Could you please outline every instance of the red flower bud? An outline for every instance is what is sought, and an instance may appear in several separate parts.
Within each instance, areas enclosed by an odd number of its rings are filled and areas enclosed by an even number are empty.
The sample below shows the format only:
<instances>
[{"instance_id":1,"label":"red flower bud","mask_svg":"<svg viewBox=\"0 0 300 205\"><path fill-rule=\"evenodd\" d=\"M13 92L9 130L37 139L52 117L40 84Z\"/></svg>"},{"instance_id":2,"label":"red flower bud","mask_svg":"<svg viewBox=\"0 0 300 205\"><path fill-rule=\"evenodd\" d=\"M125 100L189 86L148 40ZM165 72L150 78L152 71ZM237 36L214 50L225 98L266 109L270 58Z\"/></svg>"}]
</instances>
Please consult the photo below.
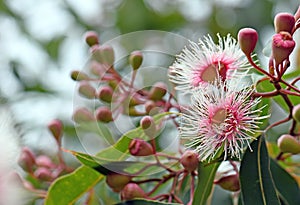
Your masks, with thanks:
<instances>
[{"instance_id":1,"label":"red flower bud","mask_svg":"<svg viewBox=\"0 0 300 205\"><path fill-rule=\"evenodd\" d=\"M102 62L103 63L109 66L109 67L113 65L114 63L115 56L114 55L114 51L112 47L107 45L104 45L100 47L101 52Z\"/></svg>"},{"instance_id":2,"label":"red flower bud","mask_svg":"<svg viewBox=\"0 0 300 205\"><path fill-rule=\"evenodd\" d=\"M43 167L39 167L34 173L35 176L39 179L43 181L49 181L53 180L53 177L51 171L47 168Z\"/></svg>"},{"instance_id":3,"label":"red flower bud","mask_svg":"<svg viewBox=\"0 0 300 205\"><path fill-rule=\"evenodd\" d=\"M87 31L84 36L85 38L86 43L91 47L94 45L95 45L99 44L99 40L98 35L95 31Z\"/></svg>"},{"instance_id":4,"label":"red flower bud","mask_svg":"<svg viewBox=\"0 0 300 205\"><path fill-rule=\"evenodd\" d=\"M115 192L120 192L126 185L127 184L131 181L131 177L129 176L115 173L111 173L106 176L106 182L109 187Z\"/></svg>"},{"instance_id":5,"label":"red flower bud","mask_svg":"<svg viewBox=\"0 0 300 205\"><path fill-rule=\"evenodd\" d=\"M110 103L112 100L113 93L113 89L109 86L105 86L103 87L99 90L98 97L101 100L105 102L106 102Z\"/></svg>"},{"instance_id":6,"label":"red flower bud","mask_svg":"<svg viewBox=\"0 0 300 205\"><path fill-rule=\"evenodd\" d=\"M218 186L220 186L224 189L230 191L235 192L240 190L240 187L239 176L236 174L232 175L229 175L221 178L217 181L213 183L220 185Z\"/></svg>"},{"instance_id":7,"label":"red flower bud","mask_svg":"<svg viewBox=\"0 0 300 205\"><path fill-rule=\"evenodd\" d=\"M104 107L99 107L96 111L96 119L102 122L107 123L113 121L112 113L110 109L108 107L102 106Z\"/></svg>"},{"instance_id":8,"label":"red flower bud","mask_svg":"<svg viewBox=\"0 0 300 205\"><path fill-rule=\"evenodd\" d=\"M199 162L199 155L195 152L191 150L186 150L188 151L185 151L183 155L181 157L180 161L183 166L187 171L191 172L196 170L198 166Z\"/></svg>"},{"instance_id":9,"label":"red flower bud","mask_svg":"<svg viewBox=\"0 0 300 205\"><path fill-rule=\"evenodd\" d=\"M158 82L154 84L150 90L149 95L149 99L156 101L161 100L164 95L165 95L167 91L167 87L165 83L161 82Z\"/></svg>"},{"instance_id":10,"label":"red flower bud","mask_svg":"<svg viewBox=\"0 0 300 205\"><path fill-rule=\"evenodd\" d=\"M21 151L20 157L19 158L18 163L24 170L28 172L32 172L33 171L33 167L35 163L35 156L31 150L27 147L23 147Z\"/></svg>"},{"instance_id":11,"label":"red flower bud","mask_svg":"<svg viewBox=\"0 0 300 205\"><path fill-rule=\"evenodd\" d=\"M141 65L143 60L143 56L141 52L142 51L133 51L130 55L129 59L129 63L130 63L133 69L133 70L137 70Z\"/></svg>"},{"instance_id":12,"label":"red flower bud","mask_svg":"<svg viewBox=\"0 0 300 205\"><path fill-rule=\"evenodd\" d=\"M145 156L152 155L154 153L153 148L149 143L141 139L133 139L130 144L129 147L129 152L134 156Z\"/></svg>"},{"instance_id":13,"label":"red flower bud","mask_svg":"<svg viewBox=\"0 0 300 205\"><path fill-rule=\"evenodd\" d=\"M134 183L128 183L122 190L120 193L121 197L121 200L129 200L137 198L144 198L146 197L146 193L144 191L138 184Z\"/></svg>"},{"instance_id":14,"label":"red flower bud","mask_svg":"<svg viewBox=\"0 0 300 205\"><path fill-rule=\"evenodd\" d=\"M288 13L280 13L276 15L274 19L275 32L278 33L282 31L285 31L291 33L295 25L295 19L293 15Z\"/></svg>"},{"instance_id":15,"label":"red flower bud","mask_svg":"<svg viewBox=\"0 0 300 205\"><path fill-rule=\"evenodd\" d=\"M298 154L300 153L300 144L298 140L294 137L288 134L282 134L278 139L277 144L281 151L285 153Z\"/></svg>"},{"instance_id":16,"label":"red flower bud","mask_svg":"<svg viewBox=\"0 0 300 205\"><path fill-rule=\"evenodd\" d=\"M295 41L293 40L291 35L287 32L282 31L277 34L274 35L272 41L272 50L273 56L277 65L281 63L286 59L287 59L293 50L295 46Z\"/></svg>"},{"instance_id":17,"label":"red flower bud","mask_svg":"<svg viewBox=\"0 0 300 205\"><path fill-rule=\"evenodd\" d=\"M150 116L145 116L141 119L140 124L141 126L144 131L144 132L147 136L151 138L155 137L156 133L157 129L156 131L156 126L154 121L152 117Z\"/></svg>"},{"instance_id":18,"label":"red flower bud","mask_svg":"<svg viewBox=\"0 0 300 205\"><path fill-rule=\"evenodd\" d=\"M251 53L254 51L256 44L258 40L258 35L256 30L251 28L244 28L240 30L238 34L238 41L241 49L245 54L248 57L250 57Z\"/></svg>"},{"instance_id":19,"label":"red flower bud","mask_svg":"<svg viewBox=\"0 0 300 205\"><path fill-rule=\"evenodd\" d=\"M51 168L53 168L55 165L49 157L45 155L41 155L37 157L36 160L36 165L40 167Z\"/></svg>"},{"instance_id":20,"label":"red flower bud","mask_svg":"<svg viewBox=\"0 0 300 205\"><path fill-rule=\"evenodd\" d=\"M81 82L80 82L78 91L79 91L80 94L84 97L89 98L87 99L91 99L95 98L96 92L95 88L91 86L88 82L84 81L83 81Z\"/></svg>"},{"instance_id":21,"label":"red flower bud","mask_svg":"<svg viewBox=\"0 0 300 205\"><path fill-rule=\"evenodd\" d=\"M49 124L48 122L48 128L54 137L57 141L60 141L60 139L63 134L63 125L61 121L57 119L52 120Z\"/></svg>"}]
</instances>

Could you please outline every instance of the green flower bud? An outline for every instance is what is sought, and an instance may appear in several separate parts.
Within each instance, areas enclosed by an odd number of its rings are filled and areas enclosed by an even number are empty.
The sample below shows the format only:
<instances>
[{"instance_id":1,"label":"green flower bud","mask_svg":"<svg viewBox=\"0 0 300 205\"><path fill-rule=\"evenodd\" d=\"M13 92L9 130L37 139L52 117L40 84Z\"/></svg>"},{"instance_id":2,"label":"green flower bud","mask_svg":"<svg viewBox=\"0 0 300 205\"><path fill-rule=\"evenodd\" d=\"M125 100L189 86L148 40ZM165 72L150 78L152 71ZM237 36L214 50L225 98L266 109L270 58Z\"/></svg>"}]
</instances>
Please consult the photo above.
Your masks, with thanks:
<instances>
[{"instance_id":1,"label":"green flower bud","mask_svg":"<svg viewBox=\"0 0 300 205\"><path fill-rule=\"evenodd\" d=\"M96 111L96 119L102 122L107 123L113 121L112 113L110 109L108 107L102 106L104 107L99 107Z\"/></svg>"},{"instance_id":2,"label":"green flower bud","mask_svg":"<svg viewBox=\"0 0 300 205\"><path fill-rule=\"evenodd\" d=\"M134 51L130 54L129 61L130 65L132 66L133 70L137 70L141 65L143 60L143 56L141 52L142 51Z\"/></svg>"},{"instance_id":3,"label":"green flower bud","mask_svg":"<svg viewBox=\"0 0 300 205\"><path fill-rule=\"evenodd\" d=\"M191 150L187 150L187 152L186 150L180 159L180 162L187 171L191 172L196 170L198 166L199 162L199 155L195 152Z\"/></svg>"},{"instance_id":4,"label":"green flower bud","mask_svg":"<svg viewBox=\"0 0 300 205\"><path fill-rule=\"evenodd\" d=\"M221 178L217 181L213 183L220 185L218 186L220 186L224 189L230 191L235 192L240 190L240 187L239 176L236 174L232 175L229 175Z\"/></svg>"},{"instance_id":5,"label":"green flower bud","mask_svg":"<svg viewBox=\"0 0 300 205\"><path fill-rule=\"evenodd\" d=\"M109 187L115 192L119 192L131 181L131 177L127 175L124 175L116 173L111 173L106 176L106 182Z\"/></svg>"},{"instance_id":6,"label":"green flower bud","mask_svg":"<svg viewBox=\"0 0 300 205\"><path fill-rule=\"evenodd\" d=\"M80 82L78 90L80 94L84 97L85 97L89 99L94 99L96 95L96 91L94 87L91 86L88 82L84 81L82 82Z\"/></svg>"},{"instance_id":7,"label":"green flower bud","mask_svg":"<svg viewBox=\"0 0 300 205\"><path fill-rule=\"evenodd\" d=\"M100 47L101 56L102 60L102 64L103 63L109 66L109 67L113 65L114 63L115 58L114 53L114 51L112 47L107 45L104 45Z\"/></svg>"},{"instance_id":8,"label":"green flower bud","mask_svg":"<svg viewBox=\"0 0 300 205\"><path fill-rule=\"evenodd\" d=\"M292 112L293 119L297 121L299 124L300 122L300 104L299 104L295 106L294 105Z\"/></svg>"},{"instance_id":9,"label":"green flower bud","mask_svg":"<svg viewBox=\"0 0 300 205\"><path fill-rule=\"evenodd\" d=\"M146 193L144 191L138 184L134 183L128 183L122 190L120 193L121 197L121 200L131 200L137 198L144 198L146 197Z\"/></svg>"},{"instance_id":10,"label":"green flower bud","mask_svg":"<svg viewBox=\"0 0 300 205\"><path fill-rule=\"evenodd\" d=\"M88 109L84 108L79 108L75 110L73 116L73 120L77 123L81 123L94 121L95 119L93 115Z\"/></svg>"},{"instance_id":11,"label":"green flower bud","mask_svg":"<svg viewBox=\"0 0 300 205\"><path fill-rule=\"evenodd\" d=\"M144 131L144 132L148 137L152 138L156 136L156 132L157 132L156 126L154 120L151 116L145 116L141 119L140 124L141 126Z\"/></svg>"},{"instance_id":12,"label":"green flower bud","mask_svg":"<svg viewBox=\"0 0 300 205\"><path fill-rule=\"evenodd\" d=\"M80 71L75 70L71 72L71 77L74 81L78 81L87 80L89 79L89 76L87 74Z\"/></svg>"},{"instance_id":13,"label":"green flower bud","mask_svg":"<svg viewBox=\"0 0 300 205\"><path fill-rule=\"evenodd\" d=\"M285 153L298 154L300 153L300 144L298 140L294 137L288 134L283 134L285 135L281 135L278 139L277 144L281 151Z\"/></svg>"},{"instance_id":14,"label":"green flower bud","mask_svg":"<svg viewBox=\"0 0 300 205\"><path fill-rule=\"evenodd\" d=\"M85 40L87 44L91 47L95 45L98 45L99 44L99 40L98 35L95 31L87 31L84 36L85 36Z\"/></svg>"},{"instance_id":15,"label":"green flower bud","mask_svg":"<svg viewBox=\"0 0 300 205\"><path fill-rule=\"evenodd\" d=\"M164 83L160 82L158 82L153 85L153 86L150 90L149 95L149 99L154 100L152 101L156 101L161 100L166 93L167 91L167 87Z\"/></svg>"},{"instance_id":16,"label":"green flower bud","mask_svg":"<svg viewBox=\"0 0 300 205\"><path fill-rule=\"evenodd\" d=\"M113 90L110 86L106 86L102 87L99 91L98 96L98 98L101 100L105 102L110 103L112 102Z\"/></svg>"}]
</instances>

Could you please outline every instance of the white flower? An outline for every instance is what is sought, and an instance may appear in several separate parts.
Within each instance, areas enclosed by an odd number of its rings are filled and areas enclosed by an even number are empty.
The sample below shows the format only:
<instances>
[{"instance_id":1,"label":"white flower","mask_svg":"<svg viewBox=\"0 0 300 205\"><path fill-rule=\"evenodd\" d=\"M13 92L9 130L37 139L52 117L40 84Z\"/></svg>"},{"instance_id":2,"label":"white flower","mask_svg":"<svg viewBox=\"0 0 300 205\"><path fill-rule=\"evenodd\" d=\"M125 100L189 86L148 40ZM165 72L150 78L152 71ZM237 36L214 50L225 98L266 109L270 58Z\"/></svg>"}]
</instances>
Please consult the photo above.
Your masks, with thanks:
<instances>
[{"instance_id":1,"label":"white flower","mask_svg":"<svg viewBox=\"0 0 300 205\"><path fill-rule=\"evenodd\" d=\"M218 44L215 44L213 40L210 36L205 37L203 41L200 40L198 44L193 42L191 42L190 46L183 49L182 53L178 55L174 63L170 68L169 75L170 81L176 84L176 89L187 93L196 88L204 86L220 78L223 80L221 81L235 77L239 77L240 74L245 75L248 71L250 67L246 57L239 47L236 40L228 34L227 37L222 38L218 34Z\"/></svg>"},{"instance_id":2,"label":"white flower","mask_svg":"<svg viewBox=\"0 0 300 205\"><path fill-rule=\"evenodd\" d=\"M226 159L228 155L233 158L241 158L241 153L245 148L247 144L250 148L249 142L254 139L255 134L259 129L258 125L262 119L266 117L260 115L262 108L257 108L260 98L252 99L251 95L253 91L252 87L248 87L240 88L240 83L232 83L216 81L215 82L207 85L205 89L198 89L193 92L191 109L186 109L182 116L182 121L180 128L181 137L188 140L187 146L193 149L199 153L199 159L202 161L208 160L209 162L219 151L225 153L224 159Z\"/></svg>"}]
</instances>

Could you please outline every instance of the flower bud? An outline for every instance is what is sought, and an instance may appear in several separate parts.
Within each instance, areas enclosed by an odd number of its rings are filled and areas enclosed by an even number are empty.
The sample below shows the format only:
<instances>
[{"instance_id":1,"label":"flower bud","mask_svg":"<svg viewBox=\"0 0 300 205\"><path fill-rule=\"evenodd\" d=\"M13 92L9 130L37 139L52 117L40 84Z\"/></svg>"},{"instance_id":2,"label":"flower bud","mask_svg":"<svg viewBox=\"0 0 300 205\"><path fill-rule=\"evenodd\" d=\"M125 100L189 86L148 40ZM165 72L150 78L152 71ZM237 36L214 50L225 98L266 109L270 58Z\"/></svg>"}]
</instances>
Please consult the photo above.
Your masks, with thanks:
<instances>
[{"instance_id":1,"label":"flower bud","mask_svg":"<svg viewBox=\"0 0 300 205\"><path fill-rule=\"evenodd\" d=\"M274 20L275 32L278 33L282 31L285 31L291 33L295 25L295 19L293 15L288 13L279 13L275 16Z\"/></svg>"},{"instance_id":2,"label":"flower bud","mask_svg":"<svg viewBox=\"0 0 300 205\"><path fill-rule=\"evenodd\" d=\"M108 103L112 102L113 90L110 86L105 86L101 88L98 93L98 98L103 101Z\"/></svg>"},{"instance_id":3,"label":"flower bud","mask_svg":"<svg viewBox=\"0 0 300 205\"><path fill-rule=\"evenodd\" d=\"M55 166L55 164L53 164L52 160L47 156L45 155L41 155L37 157L36 160L36 165L40 167L51 168Z\"/></svg>"},{"instance_id":4,"label":"flower bud","mask_svg":"<svg viewBox=\"0 0 300 205\"><path fill-rule=\"evenodd\" d=\"M114 51L112 47L107 45L104 45L100 47L102 62L103 63L109 66L112 66L114 63L115 58L114 53Z\"/></svg>"},{"instance_id":5,"label":"flower bud","mask_svg":"<svg viewBox=\"0 0 300 205\"><path fill-rule=\"evenodd\" d=\"M154 102L150 100L148 100L148 102L147 100L145 104L144 104L147 115L148 114L154 109L156 108L156 106L155 102Z\"/></svg>"},{"instance_id":6,"label":"flower bud","mask_svg":"<svg viewBox=\"0 0 300 205\"><path fill-rule=\"evenodd\" d=\"M43 167L39 167L34 173L35 177L43 181L51 181L53 179L51 171L47 168Z\"/></svg>"},{"instance_id":7,"label":"flower bud","mask_svg":"<svg viewBox=\"0 0 300 205\"><path fill-rule=\"evenodd\" d=\"M84 36L85 38L86 43L91 47L94 45L95 45L99 44L99 40L98 35L95 31L87 31Z\"/></svg>"},{"instance_id":8,"label":"flower bud","mask_svg":"<svg viewBox=\"0 0 300 205\"><path fill-rule=\"evenodd\" d=\"M165 95L167 91L167 87L164 83L160 82L158 82L153 85L153 86L150 90L149 95L149 99L156 101L161 100L164 95Z\"/></svg>"},{"instance_id":9,"label":"flower bud","mask_svg":"<svg viewBox=\"0 0 300 205\"><path fill-rule=\"evenodd\" d=\"M87 80L89 79L89 76L87 74L80 71L75 70L71 72L71 77L74 81L78 81Z\"/></svg>"},{"instance_id":10,"label":"flower bud","mask_svg":"<svg viewBox=\"0 0 300 205\"><path fill-rule=\"evenodd\" d=\"M80 82L78 90L80 94L84 97L89 98L87 99L91 99L95 98L96 92L95 88L91 86L88 82L84 81L82 82Z\"/></svg>"},{"instance_id":11,"label":"flower bud","mask_svg":"<svg viewBox=\"0 0 300 205\"><path fill-rule=\"evenodd\" d=\"M275 61L277 65L282 63L285 59L287 59L293 50L295 46L295 41L293 40L291 35L287 32L282 31L277 34L274 35L272 41L272 53Z\"/></svg>"},{"instance_id":12,"label":"flower bud","mask_svg":"<svg viewBox=\"0 0 300 205\"><path fill-rule=\"evenodd\" d=\"M256 30L251 28L244 28L240 30L238 34L238 41L241 49L245 54L248 57L250 57L251 53L254 51L256 44L258 40L258 35Z\"/></svg>"},{"instance_id":13,"label":"flower bud","mask_svg":"<svg viewBox=\"0 0 300 205\"><path fill-rule=\"evenodd\" d=\"M156 133L157 129L156 131L156 126L154 120L151 116L145 116L141 119L140 124L141 126L144 131L144 132L147 136L151 138L155 137Z\"/></svg>"},{"instance_id":14,"label":"flower bud","mask_svg":"<svg viewBox=\"0 0 300 205\"><path fill-rule=\"evenodd\" d=\"M103 62L102 58L100 45L94 45L90 48L90 52L92 56L92 59L99 63L102 63Z\"/></svg>"},{"instance_id":15,"label":"flower bud","mask_svg":"<svg viewBox=\"0 0 300 205\"><path fill-rule=\"evenodd\" d=\"M127 106L124 106L124 110L123 114L125 114L131 116L142 116L145 114L139 111L134 107L132 106L128 106L128 104L124 104Z\"/></svg>"},{"instance_id":16,"label":"flower bud","mask_svg":"<svg viewBox=\"0 0 300 205\"><path fill-rule=\"evenodd\" d=\"M86 108L82 107L83 108L79 108L75 110L73 115L73 119L76 123L89 122L94 121L95 119L92 113Z\"/></svg>"},{"instance_id":17,"label":"flower bud","mask_svg":"<svg viewBox=\"0 0 300 205\"><path fill-rule=\"evenodd\" d=\"M180 162L187 171L191 172L196 170L198 166L199 162L199 155L195 152L191 150L188 150L184 152L180 159Z\"/></svg>"},{"instance_id":18,"label":"flower bud","mask_svg":"<svg viewBox=\"0 0 300 205\"><path fill-rule=\"evenodd\" d=\"M130 54L129 61L130 65L132 66L133 70L137 70L141 65L143 60L143 56L141 52L142 51L134 51Z\"/></svg>"},{"instance_id":19,"label":"flower bud","mask_svg":"<svg viewBox=\"0 0 300 205\"><path fill-rule=\"evenodd\" d=\"M92 61L90 64L89 68L92 74L96 75L97 76L102 77L103 73L104 75L107 70L107 68L103 65L100 63L96 61Z\"/></svg>"},{"instance_id":20,"label":"flower bud","mask_svg":"<svg viewBox=\"0 0 300 205\"><path fill-rule=\"evenodd\" d=\"M300 104L299 104L295 106L294 105L292 112L293 119L297 121L299 124L300 122Z\"/></svg>"},{"instance_id":21,"label":"flower bud","mask_svg":"<svg viewBox=\"0 0 300 205\"><path fill-rule=\"evenodd\" d=\"M131 155L136 156L148 156L153 154L154 153L153 148L149 143L141 139L133 139L130 144L129 147L129 151Z\"/></svg>"},{"instance_id":22,"label":"flower bud","mask_svg":"<svg viewBox=\"0 0 300 205\"><path fill-rule=\"evenodd\" d=\"M120 193L121 197L121 200L131 200L137 198L144 198L146 197L146 193L144 191L138 184L134 183L128 183L122 190Z\"/></svg>"},{"instance_id":23,"label":"flower bud","mask_svg":"<svg viewBox=\"0 0 300 205\"><path fill-rule=\"evenodd\" d=\"M48 128L54 137L57 141L60 141L61 137L63 134L63 125L61 121L57 119L52 120L49 124L48 122Z\"/></svg>"},{"instance_id":24,"label":"flower bud","mask_svg":"<svg viewBox=\"0 0 300 205\"><path fill-rule=\"evenodd\" d=\"M229 175L221 178L217 181L213 183L220 185L218 186L220 186L224 189L230 191L235 192L240 190L240 185L239 178L237 174L233 174L235 175Z\"/></svg>"},{"instance_id":25,"label":"flower bud","mask_svg":"<svg viewBox=\"0 0 300 205\"><path fill-rule=\"evenodd\" d=\"M300 144L298 140L294 137L288 134L282 134L278 139L277 144L281 151L285 153L298 154L300 153Z\"/></svg>"},{"instance_id":26,"label":"flower bud","mask_svg":"<svg viewBox=\"0 0 300 205\"><path fill-rule=\"evenodd\" d=\"M108 107L102 106L104 107L99 107L96 111L96 119L102 122L107 123L113 121L112 113L110 109Z\"/></svg>"},{"instance_id":27,"label":"flower bud","mask_svg":"<svg viewBox=\"0 0 300 205\"><path fill-rule=\"evenodd\" d=\"M32 172L33 171L33 167L35 164L35 156L31 150L27 147L23 147L21 151L20 157L19 158L18 163L23 169L24 170L28 172Z\"/></svg>"},{"instance_id":28,"label":"flower bud","mask_svg":"<svg viewBox=\"0 0 300 205\"><path fill-rule=\"evenodd\" d=\"M124 175L115 173L111 173L106 176L106 182L109 187L115 192L119 192L131 181L131 177L127 175Z\"/></svg>"}]
</instances>

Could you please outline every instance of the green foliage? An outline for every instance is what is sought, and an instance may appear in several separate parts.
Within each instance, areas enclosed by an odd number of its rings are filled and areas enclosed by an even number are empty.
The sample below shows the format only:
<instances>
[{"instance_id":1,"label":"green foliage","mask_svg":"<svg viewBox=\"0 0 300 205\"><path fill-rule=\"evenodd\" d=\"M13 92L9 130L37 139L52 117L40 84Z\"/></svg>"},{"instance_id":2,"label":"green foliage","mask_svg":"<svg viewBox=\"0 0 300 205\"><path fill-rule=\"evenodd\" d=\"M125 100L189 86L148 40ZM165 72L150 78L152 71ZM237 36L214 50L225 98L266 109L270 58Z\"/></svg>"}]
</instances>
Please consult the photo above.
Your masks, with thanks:
<instances>
[{"instance_id":1,"label":"green foliage","mask_svg":"<svg viewBox=\"0 0 300 205\"><path fill-rule=\"evenodd\" d=\"M208 164L200 163L198 167L198 179L197 186L195 192L193 201L193 205L206 205L208 199L212 191L213 182L215 177L215 174L220 164L220 162L214 162L216 163Z\"/></svg>"},{"instance_id":2,"label":"green foliage","mask_svg":"<svg viewBox=\"0 0 300 205\"><path fill-rule=\"evenodd\" d=\"M267 150L264 137L260 136L257 140L253 141L251 144L252 151L248 148L241 162L240 175L241 191L243 203L245 205L251 205L255 204L260 205L266 205L270 204L275 205L277 204L280 205L278 194L273 180L272 174L270 170L270 159Z\"/></svg>"},{"instance_id":3,"label":"green foliage","mask_svg":"<svg viewBox=\"0 0 300 205\"><path fill-rule=\"evenodd\" d=\"M50 187L45 201L45 205L56 205L58 204L63 205L67 205L72 204L83 195L92 188L100 181L105 177L92 169L86 166L81 166L73 172L69 174L57 179Z\"/></svg>"}]
</instances>

